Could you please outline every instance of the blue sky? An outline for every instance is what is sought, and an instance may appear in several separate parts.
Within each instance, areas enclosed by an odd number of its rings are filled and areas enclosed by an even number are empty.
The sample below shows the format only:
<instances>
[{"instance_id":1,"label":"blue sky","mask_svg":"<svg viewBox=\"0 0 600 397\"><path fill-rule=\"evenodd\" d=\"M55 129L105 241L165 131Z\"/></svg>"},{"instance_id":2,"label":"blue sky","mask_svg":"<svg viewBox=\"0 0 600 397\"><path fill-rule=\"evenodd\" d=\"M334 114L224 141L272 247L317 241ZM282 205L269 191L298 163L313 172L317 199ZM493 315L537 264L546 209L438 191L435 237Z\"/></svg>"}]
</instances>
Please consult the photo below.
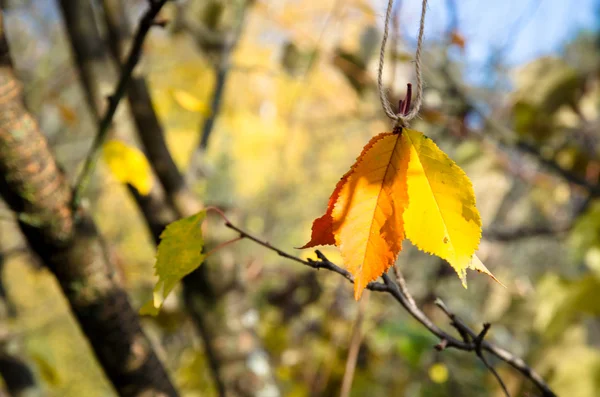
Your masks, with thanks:
<instances>
[{"instance_id":1,"label":"blue sky","mask_svg":"<svg viewBox=\"0 0 600 397\"><path fill-rule=\"evenodd\" d=\"M468 69L475 71L487 61L496 48L501 48L507 45L504 62L510 65L519 65L540 56L557 52L565 42L572 38L582 29L593 30L597 29L600 18L600 0L506 0L502 1L482 0L453 0L457 5L459 30L465 36L467 44L465 58ZM426 38L439 38L446 30L449 20L447 9L447 0L429 0L426 28ZM421 0L395 0L402 3L400 22L405 26L403 30L414 39L417 31L420 14ZM375 0L383 15L386 1Z\"/></svg>"}]
</instances>

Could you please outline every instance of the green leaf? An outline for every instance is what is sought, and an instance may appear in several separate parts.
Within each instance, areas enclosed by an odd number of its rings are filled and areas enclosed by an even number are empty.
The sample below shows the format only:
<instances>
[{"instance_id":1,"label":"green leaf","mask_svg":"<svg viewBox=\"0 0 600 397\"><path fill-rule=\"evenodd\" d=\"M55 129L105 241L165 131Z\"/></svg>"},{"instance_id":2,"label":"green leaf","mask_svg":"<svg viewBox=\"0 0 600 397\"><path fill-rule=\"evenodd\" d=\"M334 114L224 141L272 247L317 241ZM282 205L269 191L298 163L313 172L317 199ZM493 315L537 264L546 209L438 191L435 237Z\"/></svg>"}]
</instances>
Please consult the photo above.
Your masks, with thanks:
<instances>
[{"instance_id":1,"label":"green leaf","mask_svg":"<svg viewBox=\"0 0 600 397\"><path fill-rule=\"evenodd\" d=\"M204 242L201 229L201 224L207 214L204 210L192 216L175 221L168 225L161 235L161 240L158 248L155 266L155 273L159 279L153 291L153 299L146 303L140 310L140 314L157 315L165 299L182 278L200 266L206 255L202 253Z\"/></svg>"}]
</instances>

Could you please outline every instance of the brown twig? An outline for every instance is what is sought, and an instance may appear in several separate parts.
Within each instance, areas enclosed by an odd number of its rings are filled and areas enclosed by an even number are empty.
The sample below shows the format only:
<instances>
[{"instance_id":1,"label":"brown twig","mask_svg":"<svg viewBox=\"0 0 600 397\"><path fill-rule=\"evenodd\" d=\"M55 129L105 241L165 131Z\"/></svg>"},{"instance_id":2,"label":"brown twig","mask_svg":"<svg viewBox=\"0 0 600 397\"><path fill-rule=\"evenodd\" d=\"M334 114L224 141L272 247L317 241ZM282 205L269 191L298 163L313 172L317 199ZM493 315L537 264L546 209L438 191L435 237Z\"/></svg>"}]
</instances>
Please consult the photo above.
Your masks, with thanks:
<instances>
[{"instance_id":1,"label":"brown twig","mask_svg":"<svg viewBox=\"0 0 600 397\"><path fill-rule=\"evenodd\" d=\"M398 284L393 282L387 274L382 275L383 282L370 282L366 288L373 291L386 292L393 296L396 301L402 305L411 316L419 322L433 334L440 339L440 343L434 347L439 351L449 348L475 353L481 359L477 351L490 353L510 365L531 381L540 389L543 397L556 397L556 395L539 374L538 374L520 358L490 342L484 340L485 333L477 334L473 331L456 316L439 300L435 302L452 321L452 325L461 335L462 340L458 339L439 328L422 310L417 307L411 295L405 287L401 288ZM280 256L316 269L325 269L337 273L353 283L355 278L346 270L329 261L320 251L315 250L318 260L308 259L304 260L279 249L269 243L254 236L227 221L225 226L239 233L239 238L246 238L266 248L275 252ZM491 370L498 379L497 372ZM504 389L504 384L500 381Z\"/></svg>"},{"instance_id":2,"label":"brown twig","mask_svg":"<svg viewBox=\"0 0 600 397\"><path fill-rule=\"evenodd\" d=\"M128 57L121 71L121 76L113 94L108 97L108 107L105 114L99 122L97 132L84 164L83 169L73 189L72 210L78 208L83 194L90 181L99 157L100 150L108 135L114 117L119 104L126 93L128 84L131 78L134 69L140 59L142 51L143 44L150 30L154 26L163 26L163 21L155 22L155 18L162 8L169 0L148 0L149 7L141 19Z\"/></svg>"},{"instance_id":3,"label":"brown twig","mask_svg":"<svg viewBox=\"0 0 600 397\"><path fill-rule=\"evenodd\" d=\"M358 312L355 320L349 345L350 345L347 358L345 370L340 393L340 397L346 397L350 396L351 388L354 377L358 356L363 337L362 326L363 326L366 310L369 295L367 292L363 297L359 303Z\"/></svg>"},{"instance_id":4,"label":"brown twig","mask_svg":"<svg viewBox=\"0 0 600 397\"><path fill-rule=\"evenodd\" d=\"M484 323L482 330L475 340L476 348L476 353L477 355L483 363L494 376L497 380L506 396L510 397L510 394L505 384L500 376L493 366L488 362L484 355L482 351L481 344L491 325L490 323Z\"/></svg>"},{"instance_id":5,"label":"brown twig","mask_svg":"<svg viewBox=\"0 0 600 397\"><path fill-rule=\"evenodd\" d=\"M449 310L442 300L438 298L435 300L435 304L451 319L451 324L461 335L466 342L470 342L471 340L475 347L475 352L478 357L486 367L494 376L497 380L506 396L510 397L510 394L505 384L493 366L488 362L483 353L484 343L484 339L491 327L491 323L484 323L482 331L477 334L453 313Z\"/></svg>"},{"instance_id":6,"label":"brown twig","mask_svg":"<svg viewBox=\"0 0 600 397\"><path fill-rule=\"evenodd\" d=\"M394 264L393 269L395 275L396 281L401 291L407 298L410 304L415 307L417 306L415 301L411 294L409 292L404 277L397 264Z\"/></svg>"}]
</instances>

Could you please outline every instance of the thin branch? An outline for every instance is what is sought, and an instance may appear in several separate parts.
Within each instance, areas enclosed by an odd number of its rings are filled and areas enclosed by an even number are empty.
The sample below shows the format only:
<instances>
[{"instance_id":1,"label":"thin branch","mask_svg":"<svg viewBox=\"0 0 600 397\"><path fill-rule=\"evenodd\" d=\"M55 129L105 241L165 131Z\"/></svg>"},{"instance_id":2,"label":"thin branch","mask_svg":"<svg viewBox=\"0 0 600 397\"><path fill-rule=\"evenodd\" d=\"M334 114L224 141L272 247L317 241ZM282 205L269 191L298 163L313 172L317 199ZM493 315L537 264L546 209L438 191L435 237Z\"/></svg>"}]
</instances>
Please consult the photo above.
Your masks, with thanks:
<instances>
[{"instance_id":1,"label":"thin branch","mask_svg":"<svg viewBox=\"0 0 600 397\"><path fill-rule=\"evenodd\" d=\"M466 342L472 340L475 347L475 352L478 357L486 367L494 376L497 380L506 396L511 397L505 384L493 366L488 362L483 353L483 345L484 339L491 326L491 323L484 323L482 330L478 335L453 313L449 310L442 300L438 298L435 303L451 320L451 324L461 335Z\"/></svg>"},{"instance_id":2,"label":"thin branch","mask_svg":"<svg viewBox=\"0 0 600 397\"><path fill-rule=\"evenodd\" d=\"M393 267L394 275L395 273L396 282L400 289L402 293L406 296L409 301L410 304L415 307L417 306L415 301L411 294L409 292L403 275L398 265L394 263Z\"/></svg>"},{"instance_id":3,"label":"thin branch","mask_svg":"<svg viewBox=\"0 0 600 397\"><path fill-rule=\"evenodd\" d=\"M366 288L372 291L386 292L393 296L396 301L401 304L412 317L419 322L433 334L440 339L440 343L434 347L438 350L443 350L447 348L452 348L477 354L477 349L488 352L510 365L535 384L540 390L543 397L556 397L556 395L540 376L520 358L488 341L483 340L485 333L476 333L464 323L461 319L456 316L439 300L435 302L452 321L452 325L461 335L462 341L439 328L425 313L414 304L414 300L406 288L401 289L398 284L394 283L386 273L382 275L383 282L370 282ZM225 220L225 226L239 233L239 238L246 238L266 248L275 252L280 256L297 262L315 269L324 269L329 270L342 276L353 283L354 279L350 273L330 261L319 251L315 250L318 260L308 259L304 260L277 248L265 241L252 235L229 222ZM491 372L496 376L495 370Z\"/></svg>"},{"instance_id":4,"label":"thin branch","mask_svg":"<svg viewBox=\"0 0 600 397\"><path fill-rule=\"evenodd\" d=\"M202 125L201 138L199 144L199 148L201 152L206 151L211 133L213 129L215 121L220 111L223 95L225 88L230 67L230 58L238 43L244 28L247 9L250 5L248 1L248 3L241 5L241 9L232 36L223 47L219 60L215 68L216 76L215 86L211 103L211 112Z\"/></svg>"},{"instance_id":5,"label":"thin branch","mask_svg":"<svg viewBox=\"0 0 600 397\"><path fill-rule=\"evenodd\" d=\"M202 167L203 156L208 147L209 141L214 129L214 126L220 113L227 83L231 69L231 59L243 32L246 19L247 9L252 5L252 1L246 1L238 7L240 7L235 24L229 38L224 39L222 45L218 47L221 51L214 66L215 78L215 82L210 107L210 113L202 122L198 147L194 153L187 171L187 179L191 181L195 180L199 175L203 174ZM205 35L198 33L201 38Z\"/></svg>"},{"instance_id":6,"label":"thin branch","mask_svg":"<svg viewBox=\"0 0 600 397\"><path fill-rule=\"evenodd\" d=\"M108 107L105 114L100 121L98 127L91 149L87 156L81 173L76 184L73 189L73 197L71 206L74 210L78 208L83 194L91 179L100 154L100 150L109 133L112 122L119 104L126 93L127 86L131 78L134 69L140 59L142 51L143 44L152 26L163 26L165 21L155 21L156 16L162 8L169 0L148 0L149 7L140 21L128 58L122 69L120 78L114 93L108 97Z\"/></svg>"},{"instance_id":7,"label":"thin branch","mask_svg":"<svg viewBox=\"0 0 600 397\"><path fill-rule=\"evenodd\" d=\"M484 338L491 326L491 323L484 323L483 328L475 340L476 350L475 350L477 355L483 363L494 376L497 380L506 396L510 397L510 394L505 384L500 376L493 366L488 362L483 353L481 344L482 344Z\"/></svg>"},{"instance_id":8,"label":"thin branch","mask_svg":"<svg viewBox=\"0 0 600 397\"><path fill-rule=\"evenodd\" d=\"M363 297L359 303L357 316L355 320L349 345L350 345L347 358L345 370L340 393L340 397L346 397L350 396L351 389L354 377L358 356L363 338L362 326L363 326L366 310L369 295L367 292Z\"/></svg>"}]
</instances>

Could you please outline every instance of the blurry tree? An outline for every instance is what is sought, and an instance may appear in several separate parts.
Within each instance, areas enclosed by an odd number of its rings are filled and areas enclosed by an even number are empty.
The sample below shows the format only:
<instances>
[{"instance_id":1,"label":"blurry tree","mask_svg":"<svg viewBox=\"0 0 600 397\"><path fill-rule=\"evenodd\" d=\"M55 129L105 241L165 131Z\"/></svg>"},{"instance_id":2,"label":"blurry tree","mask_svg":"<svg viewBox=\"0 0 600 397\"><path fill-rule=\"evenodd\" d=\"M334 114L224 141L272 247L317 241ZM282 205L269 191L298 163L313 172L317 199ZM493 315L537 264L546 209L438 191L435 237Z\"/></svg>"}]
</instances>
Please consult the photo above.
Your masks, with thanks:
<instances>
[{"instance_id":1,"label":"blurry tree","mask_svg":"<svg viewBox=\"0 0 600 397\"><path fill-rule=\"evenodd\" d=\"M223 395L254 395L262 390L266 393L277 393L268 358L256 333L254 323L242 324L242 318L256 312L245 297L243 283L234 272L228 272L232 277L223 277L222 269L216 262L209 266L216 275L211 277L206 265L187 276L183 283L187 307L202 336L218 390ZM92 1L75 2L66 0L61 2L62 9L75 57L79 65L83 84L92 100L93 111L98 115L103 113L104 96L97 87L111 87L116 85L118 78L116 66L124 60L131 45L132 32L126 17L124 4L120 1L109 0L103 1L104 19L95 18ZM136 71L136 77L128 84L127 94L131 111L123 112L124 118L131 114L136 126L137 135L160 182L160 190L164 191L164 196L155 194L151 202L133 193L157 242L164 226L177 218L170 218L156 219L156 206L164 207L166 203L156 203L165 199L173 212L179 217L191 216L202 206L189 189L183 175L179 171L167 147L162 127L155 112L142 72ZM112 50L112 57L98 26L105 21ZM260 372L253 370L254 360L268 369ZM116 119L116 130L127 128Z\"/></svg>"},{"instance_id":2,"label":"blurry tree","mask_svg":"<svg viewBox=\"0 0 600 397\"><path fill-rule=\"evenodd\" d=\"M0 171L2 175L0 194L16 215L21 230L32 249L56 276L71 307L109 379L120 394L126 396L141 395L149 390L173 396L177 395L165 371L140 326L136 313L131 306L126 293L115 278L113 267L92 219L83 210L75 215L71 208L71 190L48 148L45 138L39 130L36 121L23 106L20 83L15 78L3 26L0 21L0 89L2 93L0 131Z\"/></svg>"},{"instance_id":3,"label":"blurry tree","mask_svg":"<svg viewBox=\"0 0 600 397\"><path fill-rule=\"evenodd\" d=\"M183 280L182 294L187 315L169 300L157 320L147 321L149 338L160 348L182 394L193 396L215 393L206 374L216 379L217 393L229 395L338 395L342 388L351 395L461 396L498 394L497 381L481 361L450 348L443 350L438 337L412 318L420 312L443 330L450 314L459 343L467 325L489 320L493 325L485 340L508 348L539 372L558 395L595 397L600 388L599 307L596 291L600 285L600 101L600 53L597 33L583 32L556 55L541 57L513 71L504 63L506 47L491 56L484 83L473 85L465 77L464 51L469 47L469 27L461 25L460 2L449 0L429 8L446 7L448 25L427 38L425 52L425 105L415 125L452 156L472 178L485 227L479 255L509 288L503 289L476 279L465 292L457 285L445 263L416 253L410 246L399 262L416 305L410 316L401 305L390 304L390 295L370 293L368 306L359 312L344 281L327 273L298 268L246 241L209 257L201 267ZM156 244L167 224L198 211L201 201L224 208L237 225L265 237L273 247L293 247L306 238L311 220L326 202L330 189L370 135L390 128L382 116L375 84L382 4L368 0L277 1L259 0L183 0L170 3L157 24L169 26L150 37L116 117L112 134L132 147L139 142L151 166L152 190L145 196L129 185L130 197L116 196L114 180L101 173L89 191L91 211L98 223L112 223L106 244L127 248L113 255L139 259L147 267L128 264L120 269L145 291L128 290L136 303L147 292L153 247L144 247L145 230L129 224L137 207ZM22 56L28 103L63 156L81 159L84 126L95 125L102 118L132 42L132 25L149 1L95 0L57 2L65 21L56 21L49 11L56 8L45 0L12 0L22 6L23 29L11 37ZM395 104L413 73L411 35L405 34L408 1L397 1L394 11L395 29L383 79ZM52 29L67 31L87 103L75 106L71 73L47 70L53 59L66 58ZM486 352L512 396L540 394L531 381ZM231 236L211 219L207 220L208 249ZM389 275L377 288L390 293L396 283ZM457 313L443 313L435 298L440 297ZM332 263L342 264L336 250L323 250ZM56 154L69 175L77 168ZM30 154L39 138L39 130L23 154ZM35 227L21 218L22 228L31 235ZM104 255L93 233L87 242ZM199 348L194 328L199 331L206 349ZM83 108L91 110L92 120L85 124ZM521 29L529 14L510 25ZM302 262L311 254L295 253ZM84 259L97 263L89 251ZM76 229L73 242L83 238Z\"/></svg>"}]
</instances>

